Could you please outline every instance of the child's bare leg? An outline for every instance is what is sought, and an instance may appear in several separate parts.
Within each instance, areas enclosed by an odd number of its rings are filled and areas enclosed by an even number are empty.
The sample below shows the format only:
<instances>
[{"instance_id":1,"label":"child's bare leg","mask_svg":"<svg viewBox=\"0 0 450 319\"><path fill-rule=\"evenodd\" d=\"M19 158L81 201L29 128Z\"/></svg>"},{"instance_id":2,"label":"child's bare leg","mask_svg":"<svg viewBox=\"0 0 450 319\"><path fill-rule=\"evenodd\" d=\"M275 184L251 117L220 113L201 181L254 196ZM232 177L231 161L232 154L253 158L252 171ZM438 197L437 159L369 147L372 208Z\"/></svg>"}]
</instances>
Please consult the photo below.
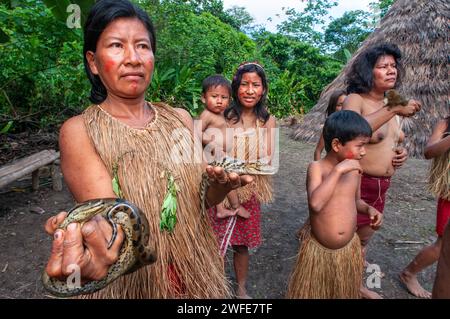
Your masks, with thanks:
<instances>
[{"instance_id":1,"label":"child's bare leg","mask_svg":"<svg viewBox=\"0 0 450 319\"><path fill-rule=\"evenodd\" d=\"M369 241L375 232L369 225L365 225L358 227L357 232L357 233L360 239L362 248L362 252L365 263L366 261L367 245Z\"/></svg>"},{"instance_id":2,"label":"child's bare leg","mask_svg":"<svg viewBox=\"0 0 450 319\"><path fill-rule=\"evenodd\" d=\"M251 299L247 294L246 287L246 282L248 273L249 261L249 256L248 247L244 246L233 246L234 252L234 268L236 276L237 286L236 294L236 298L241 299Z\"/></svg>"},{"instance_id":3,"label":"child's bare leg","mask_svg":"<svg viewBox=\"0 0 450 319\"><path fill-rule=\"evenodd\" d=\"M404 283L406 287L410 293L417 297L426 298L431 298L431 293L424 289L420 284L417 279L417 273L436 262L439 257L441 246L441 237L438 237L435 243L422 249L405 269L401 272L399 276L402 283Z\"/></svg>"},{"instance_id":4,"label":"child's bare leg","mask_svg":"<svg viewBox=\"0 0 450 319\"><path fill-rule=\"evenodd\" d=\"M233 210L226 209L222 202L216 206L217 210L217 214L216 214L218 218L224 218L232 216L236 214L236 212L237 211Z\"/></svg>"},{"instance_id":5,"label":"child's bare leg","mask_svg":"<svg viewBox=\"0 0 450 319\"><path fill-rule=\"evenodd\" d=\"M441 248L440 255L438 263L436 270L436 276L435 281L433 286L432 299L450 299L450 285L448 284L450 281L450 222L447 226L445 231L441 240Z\"/></svg>"},{"instance_id":6,"label":"child's bare leg","mask_svg":"<svg viewBox=\"0 0 450 319\"><path fill-rule=\"evenodd\" d=\"M369 225L366 225L358 227L357 232L358 235L360 239L362 248L362 256L366 267L367 265L366 257L367 249L367 245L369 241L375 232ZM378 293L370 290L366 287L365 287L364 283L363 283L360 289L361 297L364 299L384 299Z\"/></svg>"}]
</instances>

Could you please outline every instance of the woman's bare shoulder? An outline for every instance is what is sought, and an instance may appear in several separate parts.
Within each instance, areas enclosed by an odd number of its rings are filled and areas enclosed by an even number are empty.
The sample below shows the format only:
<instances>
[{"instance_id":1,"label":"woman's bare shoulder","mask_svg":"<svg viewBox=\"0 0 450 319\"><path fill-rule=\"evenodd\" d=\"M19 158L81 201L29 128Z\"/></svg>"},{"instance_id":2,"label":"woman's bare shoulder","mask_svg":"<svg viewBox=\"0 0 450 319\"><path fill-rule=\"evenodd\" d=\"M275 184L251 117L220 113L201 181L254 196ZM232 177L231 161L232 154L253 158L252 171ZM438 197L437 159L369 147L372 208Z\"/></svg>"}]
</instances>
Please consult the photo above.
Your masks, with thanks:
<instances>
[{"instance_id":1,"label":"woman's bare shoulder","mask_svg":"<svg viewBox=\"0 0 450 319\"><path fill-rule=\"evenodd\" d=\"M347 99L354 100L363 100L363 97L358 93L351 93L346 97L346 101Z\"/></svg>"},{"instance_id":2,"label":"woman's bare shoulder","mask_svg":"<svg viewBox=\"0 0 450 319\"><path fill-rule=\"evenodd\" d=\"M60 140L63 138L78 138L83 136L87 137L87 133L83 117L82 115L77 115L65 121L61 127L60 132Z\"/></svg>"},{"instance_id":3,"label":"woman's bare shoulder","mask_svg":"<svg viewBox=\"0 0 450 319\"><path fill-rule=\"evenodd\" d=\"M269 119L267 121L264 125L264 127L268 128L272 128L276 127L276 118L272 115L270 115Z\"/></svg>"},{"instance_id":4,"label":"woman's bare shoulder","mask_svg":"<svg viewBox=\"0 0 450 319\"><path fill-rule=\"evenodd\" d=\"M83 117L82 115L78 115L73 117L72 117L65 121L62 126L61 129L61 131L67 132L71 132L73 130L77 130L81 129L85 130L85 127Z\"/></svg>"},{"instance_id":5,"label":"woman's bare shoulder","mask_svg":"<svg viewBox=\"0 0 450 319\"><path fill-rule=\"evenodd\" d=\"M364 104L364 100L362 96L360 94L354 93L350 93L345 99L343 105L343 109L346 110L352 110L361 113Z\"/></svg>"},{"instance_id":6,"label":"woman's bare shoulder","mask_svg":"<svg viewBox=\"0 0 450 319\"><path fill-rule=\"evenodd\" d=\"M90 139L88 135L83 116L79 115L71 118L65 121L60 130L59 138L59 142L60 146L62 152L72 152L73 149L75 153L82 149L85 151L89 150L93 150Z\"/></svg>"}]
</instances>

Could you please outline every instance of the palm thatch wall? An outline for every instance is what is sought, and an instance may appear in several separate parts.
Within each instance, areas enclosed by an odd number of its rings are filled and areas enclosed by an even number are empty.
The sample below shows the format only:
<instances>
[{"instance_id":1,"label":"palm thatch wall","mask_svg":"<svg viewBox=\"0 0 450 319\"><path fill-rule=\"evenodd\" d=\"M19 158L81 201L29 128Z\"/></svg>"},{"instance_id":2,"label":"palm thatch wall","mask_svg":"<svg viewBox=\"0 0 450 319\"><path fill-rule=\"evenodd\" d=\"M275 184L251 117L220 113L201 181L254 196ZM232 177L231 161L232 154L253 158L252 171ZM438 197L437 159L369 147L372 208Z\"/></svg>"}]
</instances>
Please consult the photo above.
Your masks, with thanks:
<instances>
[{"instance_id":1,"label":"palm thatch wall","mask_svg":"<svg viewBox=\"0 0 450 319\"><path fill-rule=\"evenodd\" d=\"M319 139L325 116L325 112L330 94L333 90L346 87L346 73L354 59L360 52L369 46L382 42L390 42L398 45L403 55L402 62L406 70L399 90L404 96L422 101L422 110L413 118L403 118L402 127L407 137L405 145L411 156L422 157L424 147L434 125L439 118L450 115L449 90L450 86L448 65L450 53L449 46L450 0L396 0L377 28L364 42L344 68L340 75L324 89L316 106L307 114L302 122L295 128L291 137L308 142L315 142Z\"/></svg>"}]
</instances>

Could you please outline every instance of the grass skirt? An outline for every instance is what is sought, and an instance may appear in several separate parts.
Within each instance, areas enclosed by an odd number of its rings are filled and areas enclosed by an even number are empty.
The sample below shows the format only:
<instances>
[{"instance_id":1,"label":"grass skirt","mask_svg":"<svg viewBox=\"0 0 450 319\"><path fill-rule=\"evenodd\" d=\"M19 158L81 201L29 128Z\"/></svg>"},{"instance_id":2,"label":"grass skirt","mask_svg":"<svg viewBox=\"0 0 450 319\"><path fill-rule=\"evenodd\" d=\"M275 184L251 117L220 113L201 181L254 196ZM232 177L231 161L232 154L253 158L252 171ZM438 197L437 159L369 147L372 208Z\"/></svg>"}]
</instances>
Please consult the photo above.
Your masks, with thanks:
<instances>
[{"instance_id":1,"label":"grass skirt","mask_svg":"<svg viewBox=\"0 0 450 319\"><path fill-rule=\"evenodd\" d=\"M302 230L300 236L301 242L297 260L290 278L286 297L292 299L340 299L349 298L351 299L360 298L360 287L362 282L363 262L360 241L358 235L355 233L353 238L345 247L335 250L324 247L315 239L311 233L310 226L306 225Z\"/></svg>"}]
</instances>

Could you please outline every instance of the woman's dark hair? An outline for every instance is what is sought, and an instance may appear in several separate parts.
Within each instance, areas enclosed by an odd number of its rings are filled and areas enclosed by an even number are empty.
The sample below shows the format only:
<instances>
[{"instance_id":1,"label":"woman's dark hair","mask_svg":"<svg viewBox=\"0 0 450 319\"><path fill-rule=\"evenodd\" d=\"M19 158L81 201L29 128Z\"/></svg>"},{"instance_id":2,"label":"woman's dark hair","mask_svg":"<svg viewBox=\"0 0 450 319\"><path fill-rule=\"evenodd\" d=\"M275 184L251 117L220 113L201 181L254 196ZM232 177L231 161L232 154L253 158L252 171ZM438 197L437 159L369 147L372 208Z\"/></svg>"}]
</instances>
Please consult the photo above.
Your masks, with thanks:
<instances>
[{"instance_id":1,"label":"woman's dark hair","mask_svg":"<svg viewBox=\"0 0 450 319\"><path fill-rule=\"evenodd\" d=\"M379 57L387 55L393 56L396 62L397 74L396 87L401 83L401 79L403 75L403 69L400 61L402 56L398 46L394 44L385 43L377 45L368 48L359 54L355 59L347 73L347 93L368 93L371 89L373 85L373 70Z\"/></svg>"},{"instance_id":2,"label":"woman's dark hair","mask_svg":"<svg viewBox=\"0 0 450 319\"><path fill-rule=\"evenodd\" d=\"M240 121L242 111L243 107L240 102L238 96L238 91L242 80L243 74L255 72L261 79L264 90L264 93L259 101L254 108L254 112L258 119L262 120L265 124L270 117L270 115L265 106L266 101L268 92L268 86L266 76L264 70L260 64L256 62L243 62L238 68L233 78L231 86L232 88L232 94L233 100L229 107L225 110L224 115L227 120L234 120L234 124Z\"/></svg>"},{"instance_id":3,"label":"woman's dark hair","mask_svg":"<svg viewBox=\"0 0 450 319\"><path fill-rule=\"evenodd\" d=\"M337 104L339 99L342 95L346 95L346 91L342 89L334 90L330 97L329 100L328 106L326 111L327 115L327 117L334 113L336 110Z\"/></svg>"},{"instance_id":4,"label":"woman's dark hair","mask_svg":"<svg viewBox=\"0 0 450 319\"><path fill-rule=\"evenodd\" d=\"M203 80L202 85L202 93L205 94L209 89L221 86L225 87L228 91L228 92L231 96L231 85L229 81L224 76L217 74L209 76Z\"/></svg>"},{"instance_id":5,"label":"woman's dark hair","mask_svg":"<svg viewBox=\"0 0 450 319\"><path fill-rule=\"evenodd\" d=\"M94 103L98 104L104 101L107 96L107 91L99 76L92 73L85 55L89 51L96 52L97 43L102 33L110 23L119 18L136 18L141 21L148 31L153 53L156 53L156 39L153 25L147 13L127 0L100 0L93 5L91 9L88 17L84 26L84 41L83 52L84 66L91 85L91 91L89 99Z\"/></svg>"},{"instance_id":6,"label":"woman's dark hair","mask_svg":"<svg viewBox=\"0 0 450 319\"><path fill-rule=\"evenodd\" d=\"M341 110L343 111L336 112L329 116L325 122L323 130L323 135L325 144L325 148L328 153L331 149L332 139L337 138L342 145L344 145L348 142L353 140L360 136L365 137L371 137L372 133L372 130L369 124L359 113L348 110Z\"/></svg>"}]
</instances>

